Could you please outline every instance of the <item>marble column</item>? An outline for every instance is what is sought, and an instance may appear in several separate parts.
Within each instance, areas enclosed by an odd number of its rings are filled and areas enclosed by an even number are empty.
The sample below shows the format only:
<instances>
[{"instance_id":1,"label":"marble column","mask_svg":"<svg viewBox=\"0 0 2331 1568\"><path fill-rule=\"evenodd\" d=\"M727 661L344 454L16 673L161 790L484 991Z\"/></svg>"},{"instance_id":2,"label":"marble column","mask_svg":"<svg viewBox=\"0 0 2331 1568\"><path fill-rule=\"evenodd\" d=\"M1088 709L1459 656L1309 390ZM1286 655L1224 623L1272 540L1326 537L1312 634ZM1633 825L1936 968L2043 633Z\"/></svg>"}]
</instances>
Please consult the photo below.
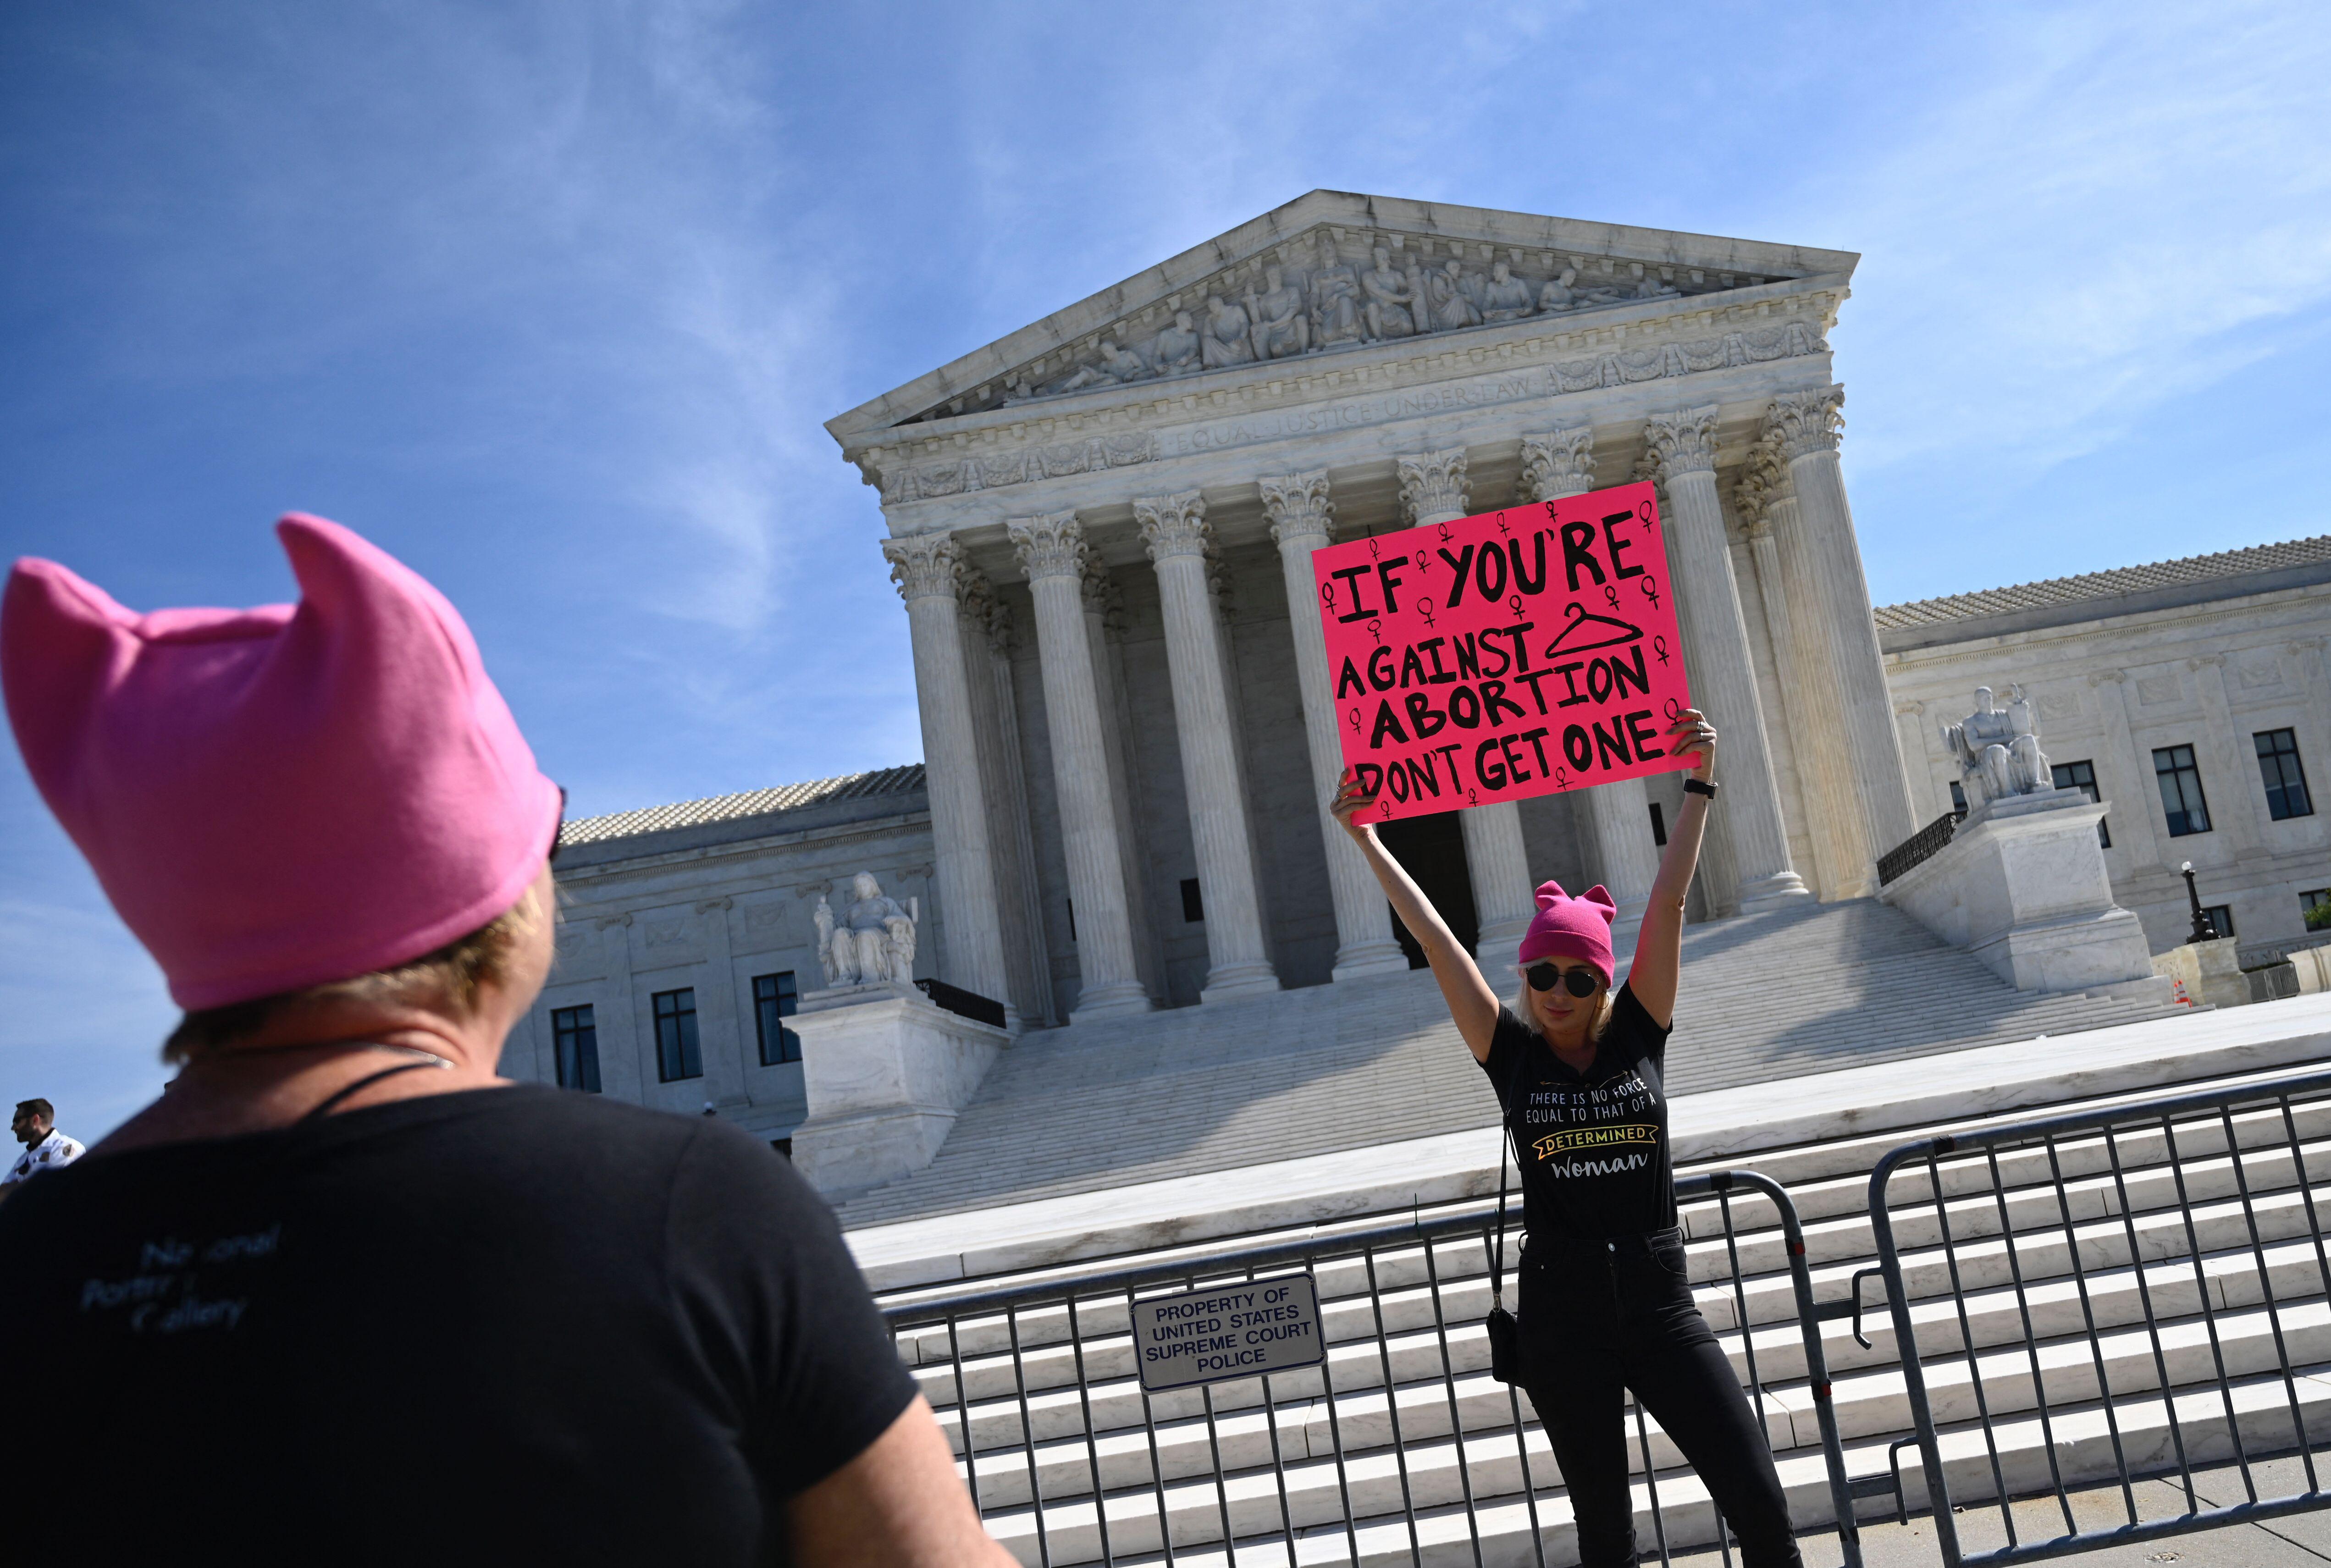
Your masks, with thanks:
<instances>
[{"instance_id":1,"label":"marble column","mask_svg":"<svg viewBox=\"0 0 2331 1568\"><path fill-rule=\"evenodd\" d=\"M1820 613L1817 618L1836 680L1865 830L1873 859L1900 844L1917 830L1892 719L1892 702L1838 454L1843 388L1832 387L1776 397L1768 407L1767 424L1787 465Z\"/></svg>"},{"instance_id":2,"label":"marble column","mask_svg":"<svg viewBox=\"0 0 2331 1568\"><path fill-rule=\"evenodd\" d=\"M1003 911L1004 946L1018 1008L1027 1026L1052 1027L1059 1022L1051 977L1020 740L1012 655L1017 635L1011 613L983 574L966 568L962 614L975 732L978 739L999 910Z\"/></svg>"},{"instance_id":3,"label":"marble column","mask_svg":"<svg viewBox=\"0 0 2331 1568\"><path fill-rule=\"evenodd\" d=\"M2100 791L2108 808L2106 822L2116 849L2124 852L2132 873L2165 872L2168 863L2163 853L2163 833L2155 825L2160 808L2158 788L2148 753L2137 747L2129 717L2125 670L2116 669L2091 672L2087 679L2096 693L2105 742L2095 760Z\"/></svg>"},{"instance_id":4,"label":"marble column","mask_svg":"<svg viewBox=\"0 0 2331 1568\"><path fill-rule=\"evenodd\" d=\"M1273 538L1279 548L1289 608L1297 679L1303 703L1307 738L1338 941L1331 977L1337 981L1371 974L1405 972L1408 965L1393 935L1389 905L1358 847L1326 811L1344 766L1310 556L1329 543L1333 506L1325 470L1261 480L1259 486Z\"/></svg>"},{"instance_id":5,"label":"marble column","mask_svg":"<svg viewBox=\"0 0 2331 1568\"><path fill-rule=\"evenodd\" d=\"M2187 668L2193 674L2209 746L2207 753L2226 759L2227 766L2218 781L2210 781L2204 766L2205 784L2214 828L2223 831L2231 859L2252 860L2269 857L2265 842L2266 809L2252 732L2240 727L2232 713L2223 680L2224 653L2212 653L2188 660ZM2229 797L2220 805L2221 792Z\"/></svg>"},{"instance_id":6,"label":"marble column","mask_svg":"<svg viewBox=\"0 0 2331 1568\"><path fill-rule=\"evenodd\" d=\"M1503 802L1465 809L1460 815L1478 918L1477 957L1486 967L1493 987L1501 989L1536 908L1518 803ZM1412 527L1450 521L1470 515L1470 483L1464 448L1397 457L1396 471L1403 509Z\"/></svg>"},{"instance_id":7,"label":"marble column","mask_svg":"<svg viewBox=\"0 0 2331 1568\"><path fill-rule=\"evenodd\" d=\"M1791 754L1796 765L1820 895L1830 899L1873 896L1877 889L1875 859L1862 815L1840 689L1823 623L1824 612L1799 500L1775 442L1761 442L1735 491L1758 567L1759 584L1780 676Z\"/></svg>"},{"instance_id":8,"label":"marble column","mask_svg":"<svg viewBox=\"0 0 2331 1568\"><path fill-rule=\"evenodd\" d=\"M1670 501L1666 530L1672 592L1686 644L1689 674L1696 699L1720 733L1718 772L1724 794L1716 815L1727 827L1738 878L1738 908L1745 914L1772 908L1811 896L1791 862L1753 661L1715 480L1713 441L1717 410L1712 405L1660 415L1645 422L1648 453L1659 467Z\"/></svg>"},{"instance_id":9,"label":"marble column","mask_svg":"<svg viewBox=\"0 0 2331 1568\"><path fill-rule=\"evenodd\" d=\"M698 988L697 1005L707 1099L719 1107L741 1108L749 1105L747 1069L748 1060L757 1063L756 1042L748 1041L738 1003L729 914L734 899L722 896L698 902L694 912L699 920L706 962L705 984Z\"/></svg>"},{"instance_id":10,"label":"marble column","mask_svg":"<svg viewBox=\"0 0 2331 1568\"><path fill-rule=\"evenodd\" d=\"M1204 909L1210 966L1201 993L1202 1004L1280 989L1263 928L1247 794L1240 767L1227 668L1207 560L1212 536L1201 493L1192 490L1168 496L1136 499L1133 508L1157 575L1175 726Z\"/></svg>"},{"instance_id":11,"label":"marble column","mask_svg":"<svg viewBox=\"0 0 2331 1568\"><path fill-rule=\"evenodd\" d=\"M1613 932L1614 953L1631 954L1658 870L1660 851L1651 832L1648 789L1641 777L1592 786L1585 791L1586 823L1604 885L1619 908ZM1581 427L1522 436L1517 504L1544 503L1591 491L1594 487L1592 428Z\"/></svg>"},{"instance_id":12,"label":"marble column","mask_svg":"<svg viewBox=\"0 0 2331 1568\"><path fill-rule=\"evenodd\" d=\"M926 763L938 896L944 908L947 981L1004 1005L1008 1029L1020 1028L1004 954L986 805L960 617L963 563L959 548L949 536L935 533L890 539L881 546L908 610Z\"/></svg>"},{"instance_id":13,"label":"marble column","mask_svg":"<svg viewBox=\"0 0 2331 1568\"><path fill-rule=\"evenodd\" d=\"M1166 995L1166 958L1149 896L1148 857L1143 825L1146 820L1138 770L1133 765L1128 722L1131 708L1119 640L1126 622L1122 592L1097 552L1088 552L1082 581L1086 625L1103 713L1103 738L1137 976L1152 998Z\"/></svg>"},{"instance_id":14,"label":"marble column","mask_svg":"<svg viewBox=\"0 0 2331 1568\"><path fill-rule=\"evenodd\" d=\"M1073 899L1080 989L1070 1022L1149 1011L1151 1000L1138 979L1108 771L1097 665L1085 619L1083 580L1088 546L1073 510L1008 520L1007 530L1031 585L1070 896Z\"/></svg>"}]
</instances>

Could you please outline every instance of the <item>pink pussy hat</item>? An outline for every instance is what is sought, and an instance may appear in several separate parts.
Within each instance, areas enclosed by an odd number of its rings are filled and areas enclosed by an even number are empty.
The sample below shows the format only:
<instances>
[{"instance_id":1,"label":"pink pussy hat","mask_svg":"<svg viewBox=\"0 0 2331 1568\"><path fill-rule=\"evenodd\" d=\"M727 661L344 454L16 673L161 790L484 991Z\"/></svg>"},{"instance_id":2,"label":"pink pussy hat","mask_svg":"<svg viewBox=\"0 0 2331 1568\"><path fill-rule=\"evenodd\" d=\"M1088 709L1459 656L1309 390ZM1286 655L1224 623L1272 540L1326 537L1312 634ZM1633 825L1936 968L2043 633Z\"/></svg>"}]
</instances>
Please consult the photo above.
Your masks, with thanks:
<instances>
[{"instance_id":1,"label":"pink pussy hat","mask_svg":"<svg viewBox=\"0 0 2331 1568\"><path fill-rule=\"evenodd\" d=\"M483 926L515 904L538 872L555 833L561 803L483 668L471 632L448 601L419 575L344 527L294 513L276 526L302 595L300 604L132 613L60 565L30 557L17 562L0 602L0 688L28 772L128 926L159 962L177 1004L196 1011L337 980L408 962Z\"/></svg>"},{"instance_id":2,"label":"pink pussy hat","mask_svg":"<svg viewBox=\"0 0 2331 1568\"><path fill-rule=\"evenodd\" d=\"M1615 901L1599 883L1576 898L1566 895L1558 883L1550 879L1538 887L1536 893L1537 910L1519 946L1519 961L1526 965L1551 957L1574 958L1589 964L1600 973L1606 987L1612 984L1615 969L1610 932L1616 914Z\"/></svg>"}]
</instances>

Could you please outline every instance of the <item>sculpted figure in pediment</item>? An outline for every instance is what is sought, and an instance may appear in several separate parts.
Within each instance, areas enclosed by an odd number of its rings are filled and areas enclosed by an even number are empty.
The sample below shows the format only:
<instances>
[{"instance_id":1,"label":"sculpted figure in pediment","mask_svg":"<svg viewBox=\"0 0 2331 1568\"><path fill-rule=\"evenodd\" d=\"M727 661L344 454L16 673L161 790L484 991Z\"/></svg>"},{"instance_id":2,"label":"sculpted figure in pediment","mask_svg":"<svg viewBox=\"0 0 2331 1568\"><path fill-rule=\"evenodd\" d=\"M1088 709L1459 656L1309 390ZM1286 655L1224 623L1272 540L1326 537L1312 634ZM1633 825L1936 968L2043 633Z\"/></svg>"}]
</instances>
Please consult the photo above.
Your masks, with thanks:
<instances>
[{"instance_id":1,"label":"sculpted figure in pediment","mask_svg":"<svg viewBox=\"0 0 2331 1568\"><path fill-rule=\"evenodd\" d=\"M1419 301L1410 278L1391 267L1389 252L1381 246L1373 250L1374 267L1361 275L1359 280L1365 297L1365 316L1371 337L1378 340L1413 336L1417 328L1412 310Z\"/></svg>"},{"instance_id":2,"label":"sculpted figure in pediment","mask_svg":"<svg viewBox=\"0 0 2331 1568\"><path fill-rule=\"evenodd\" d=\"M1421 279L1425 315L1431 330L1450 330L1481 324L1483 317L1468 294L1460 261L1452 257L1439 271L1427 271Z\"/></svg>"},{"instance_id":3,"label":"sculpted figure in pediment","mask_svg":"<svg viewBox=\"0 0 2331 1568\"><path fill-rule=\"evenodd\" d=\"M1136 352L1120 347L1110 340L1103 340L1099 346L1100 359L1097 365L1083 366L1047 388L1048 394L1063 394L1098 385L1114 385L1145 378L1155 374Z\"/></svg>"},{"instance_id":4,"label":"sculpted figure in pediment","mask_svg":"<svg viewBox=\"0 0 2331 1568\"><path fill-rule=\"evenodd\" d=\"M1310 347L1310 322L1305 312L1302 290L1285 282L1283 270L1275 265L1265 268L1266 290L1259 295L1251 291L1245 297L1246 310L1251 320L1252 346L1258 359L1271 359L1302 354Z\"/></svg>"},{"instance_id":5,"label":"sculpted figure in pediment","mask_svg":"<svg viewBox=\"0 0 2331 1568\"><path fill-rule=\"evenodd\" d=\"M1362 309L1362 290L1356 269L1339 260L1331 240L1324 236L1319 240L1319 262L1311 278L1309 318L1312 345L1322 347L1364 339Z\"/></svg>"},{"instance_id":6,"label":"sculpted figure in pediment","mask_svg":"<svg viewBox=\"0 0 2331 1568\"><path fill-rule=\"evenodd\" d=\"M1527 282L1513 276L1507 261L1499 261L1493 264L1489 279L1480 286L1479 300L1483 319L1490 323L1508 321L1533 314L1535 305L1531 290Z\"/></svg>"},{"instance_id":7,"label":"sculpted figure in pediment","mask_svg":"<svg viewBox=\"0 0 2331 1568\"><path fill-rule=\"evenodd\" d=\"M1202 359L1206 369L1228 367L1251 362L1256 356L1250 338L1251 324L1246 312L1216 295L1208 295L1208 318L1201 338Z\"/></svg>"},{"instance_id":8,"label":"sculpted figure in pediment","mask_svg":"<svg viewBox=\"0 0 2331 1568\"><path fill-rule=\"evenodd\" d=\"M1672 286L1660 280L1656 275L1647 272L1627 297L1638 299L1651 299L1679 295L1679 291Z\"/></svg>"},{"instance_id":9,"label":"sculpted figure in pediment","mask_svg":"<svg viewBox=\"0 0 2331 1568\"><path fill-rule=\"evenodd\" d=\"M1201 349L1199 335L1194 329L1191 314L1186 311L1176 311L1173 326L1160 332L1151 345L1151 357L1156 375L1171 376L1187 373L1198 367Z\"/></svg>"},{"instance_id":10,"label":"sculpted figure in pediment","mask_svg":"<svg viewBox=\"0 0 2331 1568\"><path fill-rule=\"evenodd\" d=\"M1576 278L1575 270L1565 268L1555 278L1548 280L1538 292L1537 309L1551 313L1572 310L1579 307L1582 301L1572 287Z\"/></svg>"}]
</instances>

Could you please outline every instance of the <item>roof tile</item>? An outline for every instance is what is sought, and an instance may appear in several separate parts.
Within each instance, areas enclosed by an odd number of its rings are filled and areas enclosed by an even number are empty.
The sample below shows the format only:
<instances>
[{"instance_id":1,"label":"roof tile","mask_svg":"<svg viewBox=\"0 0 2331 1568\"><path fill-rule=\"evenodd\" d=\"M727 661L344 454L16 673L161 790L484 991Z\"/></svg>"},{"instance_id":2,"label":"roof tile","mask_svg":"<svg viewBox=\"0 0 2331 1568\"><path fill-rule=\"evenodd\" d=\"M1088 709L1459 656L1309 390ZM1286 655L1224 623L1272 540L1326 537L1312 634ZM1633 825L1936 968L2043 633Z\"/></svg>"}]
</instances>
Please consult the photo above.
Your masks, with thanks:
<instances>
[{"instance_id":1,"label":"roof tile","mask_svg":"<svg viewBox=\"0 0 2331 1568\"><path fill-rule=\"evenodd\" d=\"M1941 623L2313 564L2331 559L2331 534L2314 537L1880 607L1872 612L1880 632L1914 626Z\"/></svg>"},{"instance_id":2,"label":"roof tile","mask_svg":"<svg viewBox=\"0 0 2331 1568\"><path fill-rule=\"evenodd\" d=\"M918 763L824 779L566 822L558 838L562 847L620 839L660 832L793 811L835 801L880 795L914 794L925 788L925 765Z\"/></svg>"}]
</instances>

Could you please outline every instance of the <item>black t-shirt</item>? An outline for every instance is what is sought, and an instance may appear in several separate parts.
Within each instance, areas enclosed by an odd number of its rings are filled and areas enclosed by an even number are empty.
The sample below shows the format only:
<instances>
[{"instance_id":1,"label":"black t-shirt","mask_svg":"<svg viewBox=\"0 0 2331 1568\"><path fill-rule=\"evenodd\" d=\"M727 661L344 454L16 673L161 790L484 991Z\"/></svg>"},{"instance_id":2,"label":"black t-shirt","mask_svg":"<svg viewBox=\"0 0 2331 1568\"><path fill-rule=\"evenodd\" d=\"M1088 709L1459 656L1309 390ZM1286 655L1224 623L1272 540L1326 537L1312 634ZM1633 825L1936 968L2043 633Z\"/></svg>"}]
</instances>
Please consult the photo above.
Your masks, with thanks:
<instances>
[{"instance_id":1,"label":"black t-shirt","mask_svg":"<svg viewBox=\"0 0 2331 1568\"><path fill-rule=\"evenodd\" d=\"M854 1459L902 1411L915 1392L826 1205L771 1148L720 1121L657 1113L536 1085L413 1098L262 1134L98 1155L27 1184L0 1207L0 1363L8 1368L0 1442L12 1545L34 1561L38 1544L84 1562L252 1561L743 1564L786 1562L783 1500Z\"/></svg>"},{"instance_id":2,"label":"black t-shirt","mask_svg":"<svg viewBox=\"0 0 2331 1568\"><path fill-rule=\"evenodd\" d=\"M1498 1095L1520 1165L1527 1231L1536 1237L1599 1239L1665 1229L1677 1224L1662 1073L1669 1028L1656 1024L1627 985L1618 992L1591 1071L1583 1076L1568 1066L1508 1008L1501 1007L1484 1068Z\"/></svg>"}]
</instances>

